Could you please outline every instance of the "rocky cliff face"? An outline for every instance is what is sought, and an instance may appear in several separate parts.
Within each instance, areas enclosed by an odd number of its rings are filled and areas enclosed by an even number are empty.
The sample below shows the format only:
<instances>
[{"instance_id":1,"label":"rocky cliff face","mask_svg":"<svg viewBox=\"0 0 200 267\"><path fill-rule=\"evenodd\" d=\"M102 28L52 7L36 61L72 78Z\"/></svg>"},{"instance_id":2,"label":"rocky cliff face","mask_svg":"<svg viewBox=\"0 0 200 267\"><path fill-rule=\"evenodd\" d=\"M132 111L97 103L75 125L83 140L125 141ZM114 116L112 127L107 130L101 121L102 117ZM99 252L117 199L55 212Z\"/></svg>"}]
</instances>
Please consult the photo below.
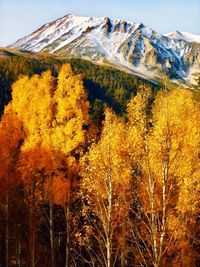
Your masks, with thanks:
<instances>
[{"instance_id":1,"label":"rocky cliff face","mask_svg":"<svg viewBox=\"0 0 200 267\"><path fill-rule=\"evenodd\" d=\"M135 23L117 19L113 20L107 17L101 18L81 17L69 14L53 22L46 24L28 36L19 40L11 46L23 50L30 50L35 52L46 51L60 56L69 57L75 57L82 58L99 63L108 63L120 67L124 67L142 76L153 79L160 76L165 72L175 79L180 79L188 83L193 82L193 73L200 72L200 36L178 32L162 35L147 27L141 23Z\"/></svg>"}]
</instances>

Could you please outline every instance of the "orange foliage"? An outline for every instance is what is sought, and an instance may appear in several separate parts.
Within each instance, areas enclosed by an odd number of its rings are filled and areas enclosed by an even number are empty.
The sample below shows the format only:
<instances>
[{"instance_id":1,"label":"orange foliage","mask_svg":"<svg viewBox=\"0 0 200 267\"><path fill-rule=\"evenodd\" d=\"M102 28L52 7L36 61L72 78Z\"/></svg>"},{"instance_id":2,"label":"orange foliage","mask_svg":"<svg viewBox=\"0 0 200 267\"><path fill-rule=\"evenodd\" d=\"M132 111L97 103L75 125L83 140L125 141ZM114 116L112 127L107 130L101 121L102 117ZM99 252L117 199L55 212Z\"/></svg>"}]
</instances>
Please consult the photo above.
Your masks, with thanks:
<instances>
[{"instance_id":1,"label":"orange foliage","mask_svg":"<svg viewBox=\"0 0 200 267\"><path fill-rule=\"evenodd\" d=\"M54 203L56 204L64 207L69 204L68 201L68 196L70 189L70 180L68 179L66 179L65 175L62 173L60 173L54 178L52 183L51 186L52 186L53 198Z\"/></svg>"},{"instance_id":2,"label":"orange foliage","mask_svg":"<svg viewBox=\"0 0 200 267\"><path fill-rule=\"evenodd\" d=\"M1 119L0 126L0 195L5 193L6 190L13 185L15 185L19 180L19 178L14 171L16 161L17 161L19 153L20 153L20 148L23 141L24 135L21 122L20 122L15 114L10 110L10 106L8 106L5 110L4 114Z\"/></svg>"},{"instance_id":3,"label":"orange foliage","mask_svg":"<svg viewBox=\"0 0 200 267\"><path fill-rule=\"evenodd\" d=\"M20 170L25 186L26 190L30 193L34 183L35 197L38 201L43 201L47 200L51 196L55 195L55 199L60 199L59 194L61 194L64 196L64 193L58 191L58 189L62 187L62 191L65 192L65 196L66 196L68 191L69 187L69 181L67 180L68 166L66 157L61 153L57 153L38 146L31 150L22 152L20 156L18 168ZM66 197L65 197L63 201L66 201ZM62 181L62 186L60 185Z\"/></svg>"}]
</instances>

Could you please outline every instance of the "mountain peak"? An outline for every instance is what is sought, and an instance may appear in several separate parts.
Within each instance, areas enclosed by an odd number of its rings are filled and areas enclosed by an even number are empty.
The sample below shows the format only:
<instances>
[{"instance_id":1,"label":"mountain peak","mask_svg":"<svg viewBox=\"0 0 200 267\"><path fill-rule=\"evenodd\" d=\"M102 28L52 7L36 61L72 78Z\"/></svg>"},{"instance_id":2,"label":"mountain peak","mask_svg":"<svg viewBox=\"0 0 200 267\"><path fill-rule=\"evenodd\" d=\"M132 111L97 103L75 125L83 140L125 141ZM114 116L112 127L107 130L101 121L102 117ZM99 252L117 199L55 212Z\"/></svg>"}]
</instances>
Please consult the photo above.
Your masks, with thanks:
<instances>
[{"instance_id":1,"label":"mountain peak","mask_svg":"<svg viewBox=\"0 0 200 267\"><path fill-rule=\"evenodd\" d=\"M186 32L182 32L177 30L174 32L172 32L165 34L164 35L169 37L173 39L180 40L182 40L186 42L190 42L191 44L191 42L200 43L200 35L193 34Z\"/></svg>"},{"instance_id":2,"label":"mountain peak","mask_svg":"<svg viewBox=\"0 0 200 267\"><path fill-rule=\"evenodd\" d=\"M68 14L63 17L52 22L46 24L31 34L19 40L10 47L37 52L44 51L66 57L71 57L82 58L96 62L108 62L113 65L125 68L144 77L150 77L159 76L164 71L177 78L182 79L189 80L193 69L188 66L188 61L195 70L199 68L200 57L198 51L189 44L192 42L200 43L200 36L178 31L164 35L157 33L149 27L147 27L142 23L134 22L130 22L120 19L111 19L108 17L103 17L99 18L79 16L72 14Z\"/></svg>"}]
</instances>

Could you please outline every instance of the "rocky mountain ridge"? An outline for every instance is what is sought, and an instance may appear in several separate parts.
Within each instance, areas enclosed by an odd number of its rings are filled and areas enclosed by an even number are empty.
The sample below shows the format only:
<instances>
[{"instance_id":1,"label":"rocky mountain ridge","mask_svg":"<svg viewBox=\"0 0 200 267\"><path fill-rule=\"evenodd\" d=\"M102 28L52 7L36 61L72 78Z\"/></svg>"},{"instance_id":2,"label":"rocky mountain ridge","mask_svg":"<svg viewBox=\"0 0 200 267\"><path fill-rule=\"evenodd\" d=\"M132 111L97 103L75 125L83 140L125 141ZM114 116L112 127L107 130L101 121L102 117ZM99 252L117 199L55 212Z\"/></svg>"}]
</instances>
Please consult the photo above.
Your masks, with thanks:
<instances>
[{"instance_id":1,"label":"rocky mountain ridge","mask_svg":"<svg viewBox=\"0 0 200 267\"><path fill-rule=\"evenodd\" d=\"M107 17L99 18L77 16L72 14L69 14L61 18L46 24L31 34L19 40L10 46L22 50L30 50L36 52L44 51L64 57L68 57L83 58L99 64L110 64L118 67L126 68L144 77L151 79L155 79L160 77L166 72L170 78L192 84L195 80L193 74L200 71L200 36L187 33L177 32L164 35L158 33L141 23L128 22L124 20L117 19L113 20Z\"/></svg>"}]
</instances>

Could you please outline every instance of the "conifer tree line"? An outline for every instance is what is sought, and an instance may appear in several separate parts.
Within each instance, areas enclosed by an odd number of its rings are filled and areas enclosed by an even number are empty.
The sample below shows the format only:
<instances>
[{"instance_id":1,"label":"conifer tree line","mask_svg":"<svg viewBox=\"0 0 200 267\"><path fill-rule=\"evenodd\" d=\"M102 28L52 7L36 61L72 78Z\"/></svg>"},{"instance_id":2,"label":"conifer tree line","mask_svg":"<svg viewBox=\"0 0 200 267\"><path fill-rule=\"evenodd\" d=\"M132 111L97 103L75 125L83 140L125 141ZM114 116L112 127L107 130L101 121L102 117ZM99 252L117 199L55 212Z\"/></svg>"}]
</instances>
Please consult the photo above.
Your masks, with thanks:
<instances>
[{"instance_id":1,"label":"conifer tree line","mask_svg":"<svg viewBox=\"0 0 200 267\"><path fill-rule=\"evenodd\" d=\"M170 89L167 85L152 98L152 88L141 84L127 105L125 115L119 116L109 107L105 107L103 116L97 112L95 119L92 114L87 92L82 74L76 74L69 64L63 64L56 77L49 70L30 76L21 76L12 86L12 100L5 108L0 123L0 251L0 266L41 267L132 267L140 266L155 267L191 267L199 266L200 258L200 219L200 111L198 98L190 90L177 88Z\"/></svg>"},{"instance_id":2,"label":"conifer tree line","mask_svg":"<svg viewBox=\"0 0 200 267\"><path fill-rule=\"evenodd\" d=\"M113 108L116 112L121 114L126 110L127 100L131 97L136 94L138 86L142 84L149 84L153 88L158 88L158 85L149 82L143 79L110 67L95 65L88 61L80 59L62 59L55 57L44 56L40 54L34 54L29 56L21 54L14 54L7 57L0 58L0 114L3 114L4 106L9 103L12 97L11 93L12 91L12 84L17 80L20 75L26 75L30 77L36 74L40 74L47 70L51 70L54 77L57 77L61 64L70 63L71 66L74 73L84 73L84 85L88 92L88 98L91 104L92 113L95 114L101 112L105 103ZM98 116L94 119L99 120Z\"/></svg>"}]
</instances>

